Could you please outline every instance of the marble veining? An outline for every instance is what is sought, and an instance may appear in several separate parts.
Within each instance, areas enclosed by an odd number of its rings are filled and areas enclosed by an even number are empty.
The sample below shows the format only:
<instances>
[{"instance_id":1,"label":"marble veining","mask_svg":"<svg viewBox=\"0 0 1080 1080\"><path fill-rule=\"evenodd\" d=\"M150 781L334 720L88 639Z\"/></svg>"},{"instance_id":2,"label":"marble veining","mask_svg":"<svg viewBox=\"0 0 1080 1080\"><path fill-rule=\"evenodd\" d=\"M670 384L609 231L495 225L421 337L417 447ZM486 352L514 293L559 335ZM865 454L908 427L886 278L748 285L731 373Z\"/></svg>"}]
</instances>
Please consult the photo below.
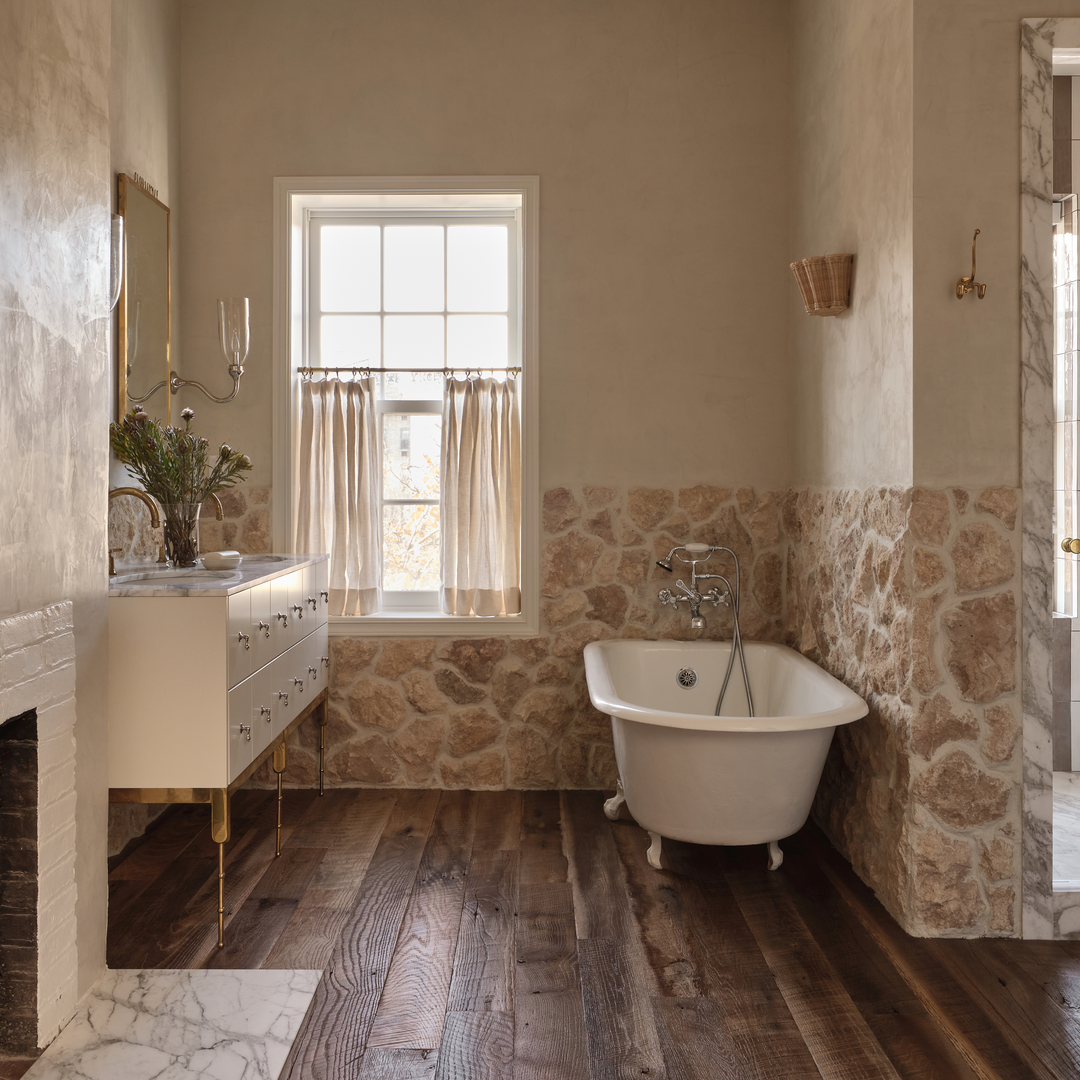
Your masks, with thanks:
<instances>
[{"instance_id":1,"label":"marble veining","mask_svg":"<svg viewBox=\"0 0 1080 1080\"><path fill-rule=\"evenodd\" d=\"M121 969L106 972L97 982L77 1014L25 1075L26 1080L152 1080L193 1080L197 1077L218 1080L277 1080L322 975L319 970L157 970Z\"/></svg>"},{"instance_id":2,"label":"marble veining","mask_svg":"<svg viewBox=\"0 0 1080 1080\"><path fill-rule=\"evenodd\" d=\"M1053 459L1053 334L1051 208L1052 184L1052 49L1063 20L1024 20L1021 35L1021 204L1022 232L1021 317L1023 508L1023 700L1024 722L1023 891L1023 937L1044 938L1054 935L1051 853L1052 849L1052 719L1051 642Z\"/></svg>"},{"instance_id":3,"label":"marble veining","mask_svg":"<svg viewBox=\"0 0 1080 1080\"><path fill-rule=\"evenodd\" d=\"M240 566L231 571L211 571L198 567L163 569L156 564L121 567L110 581L109 597L143 596L223 596L230 595L293 570L327 560L329 555L296 554L292 555L246 555ZM168 580L173 574L177 582Z\"/></svg>"}]
</instances>

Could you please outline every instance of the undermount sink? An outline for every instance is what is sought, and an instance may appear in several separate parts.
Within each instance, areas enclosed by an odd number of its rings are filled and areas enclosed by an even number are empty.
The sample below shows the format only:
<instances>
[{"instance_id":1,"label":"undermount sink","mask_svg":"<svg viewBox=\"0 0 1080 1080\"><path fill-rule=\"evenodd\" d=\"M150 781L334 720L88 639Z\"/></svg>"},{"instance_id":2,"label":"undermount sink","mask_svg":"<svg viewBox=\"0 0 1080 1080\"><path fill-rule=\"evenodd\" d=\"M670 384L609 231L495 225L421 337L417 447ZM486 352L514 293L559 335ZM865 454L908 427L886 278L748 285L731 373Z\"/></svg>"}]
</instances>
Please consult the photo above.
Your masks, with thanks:
<instances>
[{"instance_id":1,"label":"undermount sink","mask_svg":"<svg viewBox=\"0 0 1080 1080\"><path fill-rule=\"evenodd\" d=\"M156 581L166 584L191 584L216 579L226 579L236 577L236 571L220 571L201 569L180 569L174 570L164 569L162 570L143 571L128 573L119 573L110 579L110 585L119 585L137 582Z\"/></svg>"}]
</instances>

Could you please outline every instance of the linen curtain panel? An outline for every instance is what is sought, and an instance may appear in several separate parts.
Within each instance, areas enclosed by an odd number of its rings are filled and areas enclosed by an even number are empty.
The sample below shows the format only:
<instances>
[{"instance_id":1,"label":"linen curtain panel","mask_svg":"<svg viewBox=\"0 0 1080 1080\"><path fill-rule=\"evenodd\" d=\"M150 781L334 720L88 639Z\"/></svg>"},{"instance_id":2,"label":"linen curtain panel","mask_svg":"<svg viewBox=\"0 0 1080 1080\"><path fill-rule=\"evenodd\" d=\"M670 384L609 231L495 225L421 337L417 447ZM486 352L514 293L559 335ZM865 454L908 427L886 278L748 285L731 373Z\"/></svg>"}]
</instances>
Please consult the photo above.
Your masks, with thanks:
<instances>
[{"instance_id":1,"label":"linen curtain panel","mask_svg":"<svg viewBox=\"0 0 1080 1080\"><path fill-rule=\"evenodd\" d=\"M381 610L380 490L378 473L377 426L371 377L347 381L334 378L302 383L298 516L295 551L308 553L329 552L329 613L333 615L367 615Z\"/></svg>"},{"instance_id":2,"label":"linen curtain panel","mask_svg":"<svg viewBox=\"0 0 1080 1080\"><path fill-rule=\"evenodd\" d=\"M441 534L441 608L447 614L488 616L518 613L521 609L520 582L520 425L517 380L486 378L448 380L443 406L442 491L440 502Z\"/></svg>"}]
</instances>

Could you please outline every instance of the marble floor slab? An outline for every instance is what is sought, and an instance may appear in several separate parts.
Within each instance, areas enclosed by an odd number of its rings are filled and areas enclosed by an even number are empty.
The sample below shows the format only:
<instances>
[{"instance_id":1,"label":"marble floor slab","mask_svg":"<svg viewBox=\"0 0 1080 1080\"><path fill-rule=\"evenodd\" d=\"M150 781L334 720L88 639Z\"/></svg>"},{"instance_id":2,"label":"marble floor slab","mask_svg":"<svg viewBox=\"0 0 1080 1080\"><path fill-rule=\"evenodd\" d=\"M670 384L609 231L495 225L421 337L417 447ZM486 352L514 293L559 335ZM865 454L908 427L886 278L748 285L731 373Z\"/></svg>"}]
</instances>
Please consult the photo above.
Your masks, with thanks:
<instances>
[{"instance_id":1,"label":"marble floor slab","mask_svg":"<svg viewBox=\"0 0 1080 1080\"><path fill-rule=\"evenodd\" d=\"M126 970L110 970L96 983L80 1010L26 1074L24 1080L266 1080L277 1080L322 974L316 970Z\"/></svg>"},{"instance_id":2,"label":"marble floor slab","mask_svg":"<svg viewBox=\"0 0 1080 1080\"><path fill-rule=\"evenodd\" d=\"M1080 891L1080 774L1055 772L1053 778L1053 887L1055 892Z\"/></svg>"}]
</instances>

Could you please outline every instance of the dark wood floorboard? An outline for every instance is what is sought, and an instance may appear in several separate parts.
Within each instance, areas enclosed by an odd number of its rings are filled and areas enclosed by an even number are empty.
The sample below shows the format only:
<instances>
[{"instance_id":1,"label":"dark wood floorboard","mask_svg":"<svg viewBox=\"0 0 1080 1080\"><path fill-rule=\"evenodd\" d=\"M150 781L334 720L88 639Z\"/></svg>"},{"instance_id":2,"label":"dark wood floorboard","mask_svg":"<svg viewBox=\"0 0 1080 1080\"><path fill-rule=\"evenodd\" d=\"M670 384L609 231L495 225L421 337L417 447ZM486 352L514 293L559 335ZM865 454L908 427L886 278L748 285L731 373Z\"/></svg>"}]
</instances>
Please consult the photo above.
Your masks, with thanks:
<instances>
[{"instance_id":1,"label":"dark wood floorboard","mask_svg":"<svg viewBox=\"0 0 1080 1080\"><path fill-rule=\"evenodd\" d=\"M768 872L764 847L718 849L664 840L664 871L647 866L647 835L626 817L608 822L598 792L473 792L330 790L325 797L290 788L282 803L283 849L274 859L275 792L251 790L235 797L226 860L226 948L216 949L217 857L204 806L176 807L111 866L108 959L112 967L292 967L321 969L324 975L281 1077L291 1080L864 1080L1073 1080L1080 1075L1080 942L952 941L908 938L812 825L784 843L785 864ZM0 1079L20 1074L30 1061L0 1061Z\"/></svg>"}]
</instances>

